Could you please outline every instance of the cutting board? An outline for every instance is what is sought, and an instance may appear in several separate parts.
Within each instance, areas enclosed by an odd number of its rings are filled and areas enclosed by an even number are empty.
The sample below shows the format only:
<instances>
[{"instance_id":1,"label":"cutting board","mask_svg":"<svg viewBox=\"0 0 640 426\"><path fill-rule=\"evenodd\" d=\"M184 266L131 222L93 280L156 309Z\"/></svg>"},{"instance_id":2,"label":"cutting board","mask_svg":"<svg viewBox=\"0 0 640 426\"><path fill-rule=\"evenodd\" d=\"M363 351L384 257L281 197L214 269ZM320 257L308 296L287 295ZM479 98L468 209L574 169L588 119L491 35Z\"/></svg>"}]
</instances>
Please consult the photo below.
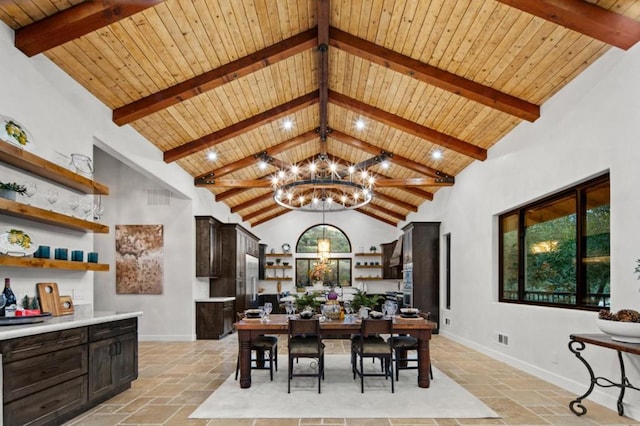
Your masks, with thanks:
<instances>
[{"instance_id":1,"label":"cutting board","mask_svg":"<svg viewBox=\"0 0 640 426\"><path fill-rule=\"evenodd\" d=\"M65 315L74 314L74 310L73 301L71 296L60 296L60 308L61 312L60 315Z\"/></svg>"},{"instance_id":2,"label":"cutting board","mask_svg":"<svg viewBox=\"0 0 640 426\"><path fill-rule=\"evenodd\" d=\"M40 307L42 312L50 312L53 316L57 316L61 315L61 311L62 305L60 299L57 283L37 283L36 285L39 299L40 303Z\"/></svg>"}]
</instances>

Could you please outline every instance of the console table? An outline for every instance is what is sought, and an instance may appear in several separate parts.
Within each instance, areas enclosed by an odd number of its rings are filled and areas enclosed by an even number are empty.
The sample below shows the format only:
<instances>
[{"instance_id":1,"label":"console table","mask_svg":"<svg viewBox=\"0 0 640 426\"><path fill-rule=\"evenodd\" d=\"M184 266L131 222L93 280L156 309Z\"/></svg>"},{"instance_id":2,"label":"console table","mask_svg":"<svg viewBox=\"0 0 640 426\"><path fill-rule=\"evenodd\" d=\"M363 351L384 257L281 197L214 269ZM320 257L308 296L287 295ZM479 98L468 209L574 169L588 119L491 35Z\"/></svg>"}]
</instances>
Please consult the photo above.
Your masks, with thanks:
<instances>
[{"instance_id":1,"label":"console table","mask_svg":"<svg viewBox=\"0 0 640 426\"><path fill-rule=\"evenodd\" d=\"M640 355L640 344L619 342L612 340L610 336L605 334L574 334L570 336L569 349L586 367L590 375L590 385L588 390L581 396L570 402L569 407L572 412L578 416L585 414L587 410L581 403L593 390L596 385L603 387L619 387L620 391L617 403L617 411L621 417L624 413L623 403L622 403L626 388L640 390L632 385L626 376L622 353L624 352L636 355ZM616 350L619 362L621 378L619 384L605 377L596 377L590 364L583 358L581 352L585 349L586 344L590 344L610 349Z\"/></svg>"}]
</instances>

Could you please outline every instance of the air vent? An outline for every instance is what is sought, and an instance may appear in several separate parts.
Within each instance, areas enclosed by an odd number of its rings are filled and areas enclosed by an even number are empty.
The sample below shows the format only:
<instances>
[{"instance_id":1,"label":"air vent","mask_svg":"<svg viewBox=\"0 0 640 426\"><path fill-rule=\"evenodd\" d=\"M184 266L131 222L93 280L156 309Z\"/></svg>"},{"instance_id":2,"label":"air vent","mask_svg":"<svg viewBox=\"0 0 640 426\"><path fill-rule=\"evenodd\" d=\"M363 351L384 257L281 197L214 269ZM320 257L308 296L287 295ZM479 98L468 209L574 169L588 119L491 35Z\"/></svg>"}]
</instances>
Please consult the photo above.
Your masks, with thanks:
<instances>
[{"instance_id":1,"label":"air vent","mask_svg":"<svg viewBox=\"0 0 640 426\"><path fill-rule=\"evenodd\" d=\"M502 334L498 334L498 342L503 345L508 346L508 339L509 339L507 335Z\"/></svg>"},{"instance_id":2,"label":"air vent","mask_svg":"<svg viewBox=\"0 0 640 426\"><path fill-rule=\"evenodd\" d=\"M147 189L147 206L157 206L170 205L171 195L171 191L164 189Z\"/></svg>"}]
</instances>

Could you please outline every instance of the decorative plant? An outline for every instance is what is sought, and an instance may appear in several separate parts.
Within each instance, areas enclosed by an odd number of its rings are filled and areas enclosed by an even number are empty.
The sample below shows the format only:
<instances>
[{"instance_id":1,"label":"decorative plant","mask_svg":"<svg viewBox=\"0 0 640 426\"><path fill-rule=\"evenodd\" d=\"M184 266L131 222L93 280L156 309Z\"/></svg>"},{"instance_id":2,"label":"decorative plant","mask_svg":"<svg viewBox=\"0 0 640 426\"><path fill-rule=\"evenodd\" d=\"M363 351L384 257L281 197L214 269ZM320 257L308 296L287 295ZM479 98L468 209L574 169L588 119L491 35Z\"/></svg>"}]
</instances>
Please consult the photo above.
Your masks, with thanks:
<instances>
[{"instance_id":1,"label":"decorative plant","mask_svg":"<svg viewBox=\"0 0 640 426\"><path fill-rule=\"evenodd\" d=\"M305 294L299 295L294 295L295 299L295 304L298 311L302 311L306 307L311 308L314 312L318 310L321 304L319 300L315 300L317 296L318 298L318 294L314 292L310 292Z\"/></svg>"},{"instance_id":2,"label":"decorative plant","mask_svg":"<svg viewBox=\"0 0 640 426\"><path fill-rule=\"evenodd\" d=\"M371 252L374 253L377 251L377 247L375 246L371 246L370 249Z\"/></svg>"},{"instance_id":3,"label":"decorative plant","mask_svg":"<svg viewBox=\"0 0 640 426\"><path fill-rule=\"evenodd\" d=\"M355 311L358 311L361 307L374 308L377 304L382 298L382 296L378 295L367 296L366 292L359 289L357 289L351 302L351 305Z\"/></svg>"},{"instance_id":4,"label":"decorative plant","mask_svg":"<svg viewBox=\"0 0 640 426\"><path fill-rule=\"evenodd\" d=\"M29 309L30 304L30 300L29 296L25 294L21 302L21 305L23 309Z\"/></svg>"},{"instance_id":5,"label":"decorative plant","mask_svg":"<svg viewBox=\"0 0 640 426\"><path fill-rule=\"evenodd\" d=\"M20 195L24 195L26 191L26 186L22 185L20 185L14 182L10 183L6 183L0 182L0 190L3 190L16 192L20 194Z\"/></svg>"},{"instance_id":6,"label":"decorative plant","mask_svg":"<svg viewBox=\"0 0 640 426\"><path fill-rule=\"evenodd\" d=\"M328 263L320 262L316 262L318 263L314 263L313 268L309 271L309 276L312 281L324 281L325 279L331 271Z\"/></svg>"},{"instance_id":7,"label":"decorative plant","mask_svg":"<svg viewBox=\"0 0 640 426\"><path fill-rule=\"evenodd\" d=\"M637 259L636 262L636 266L634 272L636 274L638 274L638 278L636 279L640 280L640 259Z\"/></svg>"}]
</instances>

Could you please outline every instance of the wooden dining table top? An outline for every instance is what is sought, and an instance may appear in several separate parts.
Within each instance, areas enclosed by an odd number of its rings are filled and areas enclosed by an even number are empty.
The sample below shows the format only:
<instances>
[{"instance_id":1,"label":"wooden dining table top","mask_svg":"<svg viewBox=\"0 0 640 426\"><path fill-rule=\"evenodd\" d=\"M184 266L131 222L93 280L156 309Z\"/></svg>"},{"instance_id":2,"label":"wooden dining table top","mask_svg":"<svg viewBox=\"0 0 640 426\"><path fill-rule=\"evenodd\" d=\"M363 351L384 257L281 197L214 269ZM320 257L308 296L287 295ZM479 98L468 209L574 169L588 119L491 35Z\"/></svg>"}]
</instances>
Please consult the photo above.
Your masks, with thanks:
<instances>
[{"instance_id":1,"label":"wooden dining table top","mask_svg":"<svg viewBox=\"0 0 640 426\"><path fill-rule=\"evenodd\" d=\"M233 324L237 330L256 330L274 333L279 331L285 333L288 331L288 325L289 315L283 314L271 314L268 319L251 319L245 318ZM420 317L414 318L404 318L399 315L393 316L393 330L396 331L435 329L438 324ZM325 320L320 322L320 328L326 330L342 330L347 331L351 330L356 331L360 329L361 325L361 320L354 316L338 320Z\"/></svg>"}]
</instances>

